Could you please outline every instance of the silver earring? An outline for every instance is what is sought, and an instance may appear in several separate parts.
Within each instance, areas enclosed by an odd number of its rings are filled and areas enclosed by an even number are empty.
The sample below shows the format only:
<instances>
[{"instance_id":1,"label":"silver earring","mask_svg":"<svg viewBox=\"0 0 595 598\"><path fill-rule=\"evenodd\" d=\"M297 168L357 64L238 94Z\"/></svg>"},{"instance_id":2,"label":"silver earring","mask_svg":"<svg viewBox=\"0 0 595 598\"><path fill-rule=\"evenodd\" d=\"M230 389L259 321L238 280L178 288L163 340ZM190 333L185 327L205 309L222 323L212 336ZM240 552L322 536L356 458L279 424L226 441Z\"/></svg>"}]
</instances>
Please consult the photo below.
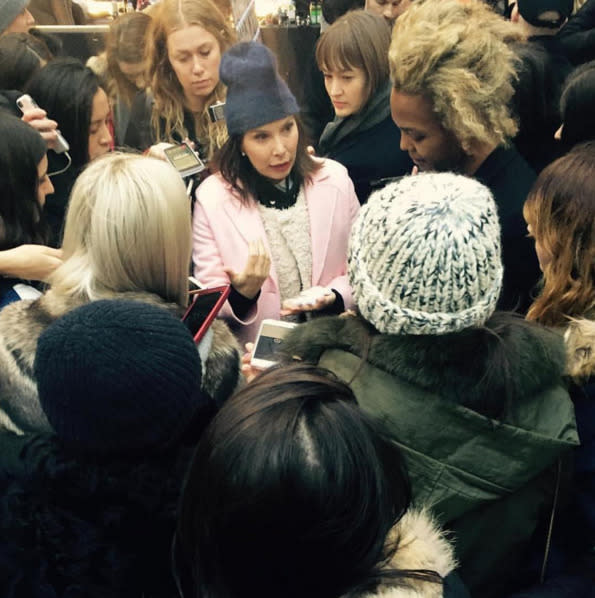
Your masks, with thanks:
<instances>
[{"instance_id":1,"label":"silver earring","mask_svg":"<svg viewBox=\"0 0 595 598\"><path fill-rule=\"evenodd\" d=\"M246 156L246 153L243 151L241 151L241 156L244 157Z\"/></svg>"}]
</instances>

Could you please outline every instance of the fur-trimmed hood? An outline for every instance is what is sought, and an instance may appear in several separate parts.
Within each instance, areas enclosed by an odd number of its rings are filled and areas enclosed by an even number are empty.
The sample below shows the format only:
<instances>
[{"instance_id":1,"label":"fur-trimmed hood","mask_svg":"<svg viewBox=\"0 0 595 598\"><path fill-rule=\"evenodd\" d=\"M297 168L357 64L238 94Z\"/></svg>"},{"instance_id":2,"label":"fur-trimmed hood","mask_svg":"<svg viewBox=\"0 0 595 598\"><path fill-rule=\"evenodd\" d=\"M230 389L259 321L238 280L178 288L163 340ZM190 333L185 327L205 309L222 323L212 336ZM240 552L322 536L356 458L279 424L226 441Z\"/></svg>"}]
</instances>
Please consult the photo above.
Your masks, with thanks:
<instances>
[{"instance_id":1,"label":"fur-trimmed hood","mask_svg":"<svg viewBox=\"0 0 595 598\"><path fill-rule=\"evenodd\" d=\"M452 572L456 566L453 547L426 510L410 509L402 518L391 533L391 537L398 537L398 548L387 566L401 570L424 570L436 572L443 578ZM372 594L367 594L364 598L442 598L443 592L442 584L413 579L408 581L408 587L390 586L384 585L380 587Z\"/></svg>"},{"instance_id":2,"label":"fur-trimmed hood","mask_svg":"<svg viewBox=\"0 0 595 598\"><path fill-rule=\"evenodd\" d=\"M578 383L582 383L595 374L595 321L588 319L572 319L569 323L564 335L567 357L567 372L570 377Z\"/></svg>"},{"instance_id":3,"label":"fur-trimmed hood","mask_svg":"<svg viewBox=\"0 0 595 598\"><path fill-rule=\"evenodd\" d=\"M361 407L382 422L404 452L411 477L416 504L432 506L442 522L449 521L478 506L508 495L524 486L555 461L561 452L578 444L573 406L562 379L565 357L563 340L559 334L507 314L496 314L484 326L442 336L408 336L379 334L361 319L353 317L320 318L298 327L284 340L284 352L327 368L351 384Z\"/></svg>"},{"instance_id":4,"label":"fur-trimmed hood","mask_svg":"<svg viewBox=\"0 0 595 598\"><path fill-rule=\"evenodd\" d=\"M0 311L0 427L16 432L53 432L39 403L34 372L34 361L39 337L48 326L61 316L83 304L81 300L59 296L51 291L36 300L25 300L13 303ZM201 354L203 372L202 389L220 404L234 392L240 379L240 347L225 322L215 321L212 325L206 360ZM178 305L166 303L158 296L148 293L127 292L118 294L112 298L146 302L164 308L177 317L181 317L182 311Z\"/></svg>"},{"instance_id":5,"label":"fur-trimmed hood","mask_svg":"<svg viewBox=\"0 0 595 598\"><path fill-rule=\"evenodd\" d=\"M372 365L415 386L436 394L454 404L459 404L490 416L499 416L489 407L508 394L511 401L534 394L559 382L564 370L565 354L561 336L555 332L506 313L497 313L482 327L470 328L460 332L441 335L405 335L379 334L363 320L357 317L321 318L306 326L302 326L284 342L284 351L290 356L296 355L309 362L317 362L324 351L330 348L341 349L365 358Z\"/></svg>"}]
</instances>

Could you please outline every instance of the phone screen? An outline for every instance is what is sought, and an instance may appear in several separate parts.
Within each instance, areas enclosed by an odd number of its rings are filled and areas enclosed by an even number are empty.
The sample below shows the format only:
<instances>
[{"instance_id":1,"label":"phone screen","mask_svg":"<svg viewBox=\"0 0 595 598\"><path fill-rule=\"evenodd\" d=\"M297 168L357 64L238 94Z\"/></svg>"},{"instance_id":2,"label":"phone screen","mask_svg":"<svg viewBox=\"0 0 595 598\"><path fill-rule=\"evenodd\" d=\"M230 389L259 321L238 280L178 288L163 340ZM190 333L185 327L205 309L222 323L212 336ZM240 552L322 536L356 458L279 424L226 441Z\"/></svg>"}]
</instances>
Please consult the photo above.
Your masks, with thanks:
<instances>
[{"instance_id":1,"label":"phone screen","mask_svg":"<svg viewBox=\"0 0 595 598\"><path fill-rule=\"evenodd\" d=\"M167 149L166 154L171 163L178 171L183 172L202 166L201 162L190 148L186 144Z\"/></svg>"},{"instance_id":2,"label":"phone screen","mask_svg":"<svg viewBox=\"0 0 595 598\"><path fill-rule=\"evenodd\" d=\"M290 331L292 327L280 326L274 323L263 322L261 331L256 343L253 354L253 358L273 362L277 361L277 356L283 345L284 339Z\"/></svg>"},{"instance_id":3,"label":"phone screen","mask_svg":"<svg viewBox=\"0 0 595 598\"><path fill-rule=\"evenodd\" d=\"M265 336L261 335L255 348L253 355L255 358L270 361L276 361L276 353L281 349L283 342L282 338L270 336Z\"/></svg>"},{"instance_id":4,"label":"phone screen","mask_svg":"<svg viewBox=\"0 0 595 598\"><path fill-rule=\"evenodd\" d=\"M196 295L191 307L185 317L184 322L194 337L208 317L217 303L224 291L220 291L218 292L212 292Z\"/></svg>"}]
</instances>

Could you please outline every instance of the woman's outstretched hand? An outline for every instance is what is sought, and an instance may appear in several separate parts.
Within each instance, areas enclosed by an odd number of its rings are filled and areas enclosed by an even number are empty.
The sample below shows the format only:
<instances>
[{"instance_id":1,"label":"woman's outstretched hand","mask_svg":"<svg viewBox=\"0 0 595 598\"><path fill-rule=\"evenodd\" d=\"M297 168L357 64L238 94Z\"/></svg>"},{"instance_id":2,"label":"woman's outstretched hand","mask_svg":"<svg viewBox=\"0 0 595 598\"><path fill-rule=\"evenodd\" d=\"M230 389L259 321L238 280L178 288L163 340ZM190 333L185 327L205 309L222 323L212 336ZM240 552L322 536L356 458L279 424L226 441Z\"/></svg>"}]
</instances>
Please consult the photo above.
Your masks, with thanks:
<instances>
[{"instance_id":1,"label":"woman's outstretched hand","mask_svg":"<svg viewBox=\"0 0 595 598\"><path fill-rule=\"evenodd\" d=\"M281 311L281 316L294 314L306 311L317 311L325 308L333 304L336 299L335 293L329 287L316 286L305 290L296 297L284 301Z\"/></svg>"}]
</instances>

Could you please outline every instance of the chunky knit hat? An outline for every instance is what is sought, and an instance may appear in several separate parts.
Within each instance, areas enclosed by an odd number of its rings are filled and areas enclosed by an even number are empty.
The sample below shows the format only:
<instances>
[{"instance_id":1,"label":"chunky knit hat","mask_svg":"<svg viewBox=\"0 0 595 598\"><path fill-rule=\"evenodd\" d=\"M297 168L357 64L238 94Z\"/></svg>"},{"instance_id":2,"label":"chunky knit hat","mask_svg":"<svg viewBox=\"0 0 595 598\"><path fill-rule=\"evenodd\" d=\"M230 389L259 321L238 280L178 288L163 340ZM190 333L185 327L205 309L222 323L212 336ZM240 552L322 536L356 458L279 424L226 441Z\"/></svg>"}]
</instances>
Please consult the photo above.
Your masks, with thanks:
<instances>
[{"instance_id":1,"label":"chunky knit hat","mask_svg":"<svg viewBox=\"0 0 595 598\"><path fill-rule=\"evenodd\" d=\"M258 42L242 42L231 47L222 57L220 67L220 76L227 89L226 101L224 109L224 114L229 135L242 135L247 131L300 112L299 107L287 85L278 74L275 56L268 48Z\"/></svg>"},{"instance_id":2,"label":"chunky knit hat","mask_svg":"<svg viewBox=\"0 0 595 598\"><path fill-rule=\"evenodd\" d=\"M0 0L0 34L6 29L23 10L27 7L29 0Z\"/></svg>"},{"instance_id":3,"label":"chunky knit hat","mask_svg":"<svg viewBox=\"0 0 595 598\"><path fill-rule=\"evenodd\" d=\"M382 333L439 335L459 331L471 326L483 324L494 311L501 289L503 270L500 252L500 229L495 203L489 190L477 181L450 173L429 173L406 177L371 195L355 223L351 234L349 256L349 277L356 303L362 315Z\"/></svg>"},{"instance_id":4,"label":"chunky knit hat","mask_svg":"<svg viewBox=\"0 0 595 598\"><path fill-rule=\"evenodd\" d=\"M49 326L39 339L35 363L35 369L41 405L53 429L64 444L80 452L99 455L135 454L162 450L180 438L197 410L209 399L200 395L201 369L198 353L189 330L163 308L134 301L103 300L92 302L70 312Z\"/></svg>"}]
</instances>

